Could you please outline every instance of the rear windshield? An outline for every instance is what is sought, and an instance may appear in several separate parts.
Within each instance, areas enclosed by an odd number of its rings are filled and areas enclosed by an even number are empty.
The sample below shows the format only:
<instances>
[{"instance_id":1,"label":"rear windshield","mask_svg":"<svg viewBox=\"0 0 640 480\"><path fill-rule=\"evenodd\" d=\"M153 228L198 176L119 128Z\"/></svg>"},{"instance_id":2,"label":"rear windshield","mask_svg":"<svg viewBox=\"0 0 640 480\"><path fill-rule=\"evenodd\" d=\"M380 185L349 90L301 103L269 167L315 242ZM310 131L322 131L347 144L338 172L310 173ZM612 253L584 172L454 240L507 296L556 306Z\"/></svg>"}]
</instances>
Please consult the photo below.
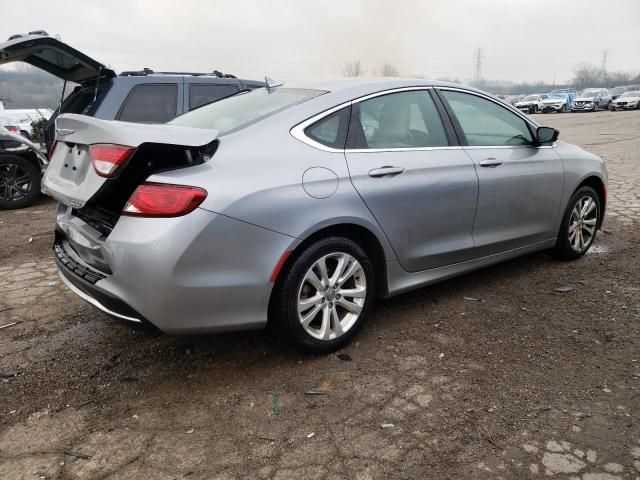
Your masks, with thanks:
<instances>
[{"instance_id":1,"label":"rear windshield","mask_svg":"<svg viewBox=\"0 0 640 480\"><path fill-rule=\"evenodd\" d=\"M243 128L250 124L263 119L277 112L281 111L325 93L319 90L283 88L270 89L260 88L249 92L241 93L198 108L182 115L169 122L169 124L217 130L220 135Z\"/></svg>"}]
</instances>

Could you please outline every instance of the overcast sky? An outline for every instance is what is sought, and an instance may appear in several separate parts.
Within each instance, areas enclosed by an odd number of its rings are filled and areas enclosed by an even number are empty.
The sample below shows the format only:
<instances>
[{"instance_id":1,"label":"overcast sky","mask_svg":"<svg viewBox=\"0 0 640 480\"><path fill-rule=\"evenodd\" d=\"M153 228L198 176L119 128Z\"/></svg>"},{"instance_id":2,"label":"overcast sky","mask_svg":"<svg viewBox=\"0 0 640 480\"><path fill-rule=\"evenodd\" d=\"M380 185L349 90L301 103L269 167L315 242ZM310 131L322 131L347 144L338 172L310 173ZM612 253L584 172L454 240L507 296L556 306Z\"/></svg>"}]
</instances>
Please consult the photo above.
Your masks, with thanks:
<instances>
[{"instance_id":1,"label":"overcast sky","mask_svg":"<svg viewBox=\"0 0 640 480\"><path fill-rule=\"evenodd\" d=\"M284 80L340 77L346 62L360 59L368 75L374 75L381 63L392 63L404 76L447 77L468 80L474 77L475 49L483 47L482 77L490 79L563 82L571 78L574 67L582 61L600 65L604 50L608 51L607 69L637 72L640 68L640 0L443 0L180 0L63 0L29 0L4 9L0 18L0 35L7 37L11 34L43 29L118 71L147 67L160 71L210 71L215 68L247 78L262 78L265 74Z\"/></svg>"}]
</instances>

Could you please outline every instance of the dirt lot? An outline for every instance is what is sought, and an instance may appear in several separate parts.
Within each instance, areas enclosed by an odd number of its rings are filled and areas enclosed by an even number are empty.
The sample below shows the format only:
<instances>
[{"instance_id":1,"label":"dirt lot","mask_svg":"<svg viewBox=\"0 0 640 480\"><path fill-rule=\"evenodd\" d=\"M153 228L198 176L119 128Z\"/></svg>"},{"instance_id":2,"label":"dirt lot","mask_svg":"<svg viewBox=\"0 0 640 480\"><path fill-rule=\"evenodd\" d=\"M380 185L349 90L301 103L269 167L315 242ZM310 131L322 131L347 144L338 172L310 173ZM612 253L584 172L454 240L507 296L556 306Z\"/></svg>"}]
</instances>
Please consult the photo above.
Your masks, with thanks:
<instances>
[{"instance_id":1,"label":"dirt lot","mask_svg":"<svg viewBox=\"0 0 640 480\"><path fill-rule=\"evenodd\" d=\"M118 324L69 293L58 281L50 251L54 204L46 200L27 210L0 213L0 325L20 320L20 324L0 330L0 479L312 479L535 478L601 480L640 479L640 243L640 112L599 113L538 116L538 120L561 129L561 136L607 158L610 177L608 220L591 253L578 262L561 263L542 252L379 303L358 341L338 355L311 357L289 350L262 332L188 338L172 338ZM568 284L575 290L562 293L554 290ZM321 388L326 395L305 394Z\"/></svg>"}]
</instances>

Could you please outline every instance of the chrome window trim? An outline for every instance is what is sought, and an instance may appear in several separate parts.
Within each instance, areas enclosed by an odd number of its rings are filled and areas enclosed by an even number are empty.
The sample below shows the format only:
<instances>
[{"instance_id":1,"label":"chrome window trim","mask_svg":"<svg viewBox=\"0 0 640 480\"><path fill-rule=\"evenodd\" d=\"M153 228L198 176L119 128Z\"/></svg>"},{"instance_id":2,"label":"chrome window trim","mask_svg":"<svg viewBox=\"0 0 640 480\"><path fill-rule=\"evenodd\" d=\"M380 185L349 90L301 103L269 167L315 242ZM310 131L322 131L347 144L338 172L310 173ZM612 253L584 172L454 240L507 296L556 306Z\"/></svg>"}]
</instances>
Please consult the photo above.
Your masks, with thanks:
<instances>
[{"instance_id":1,"label":"chrome window trim","mask_svg":"<svg viewBox=\"0 0 640 480\"><path fill-rule=\"evenodd\" d=\"M517 145L511 146L501 145L493 146L489 145L483 146L457 146L417 147L413 148L409 147L364 149L338 149L324 145L308 137L304 132L307 127L347 106L351 106L375 97L407 91L435 90L433 89L456 91L471 94L488 100L515 114L522 119L535 130L540 126L524 115L520 111L501 102L485 94L464 88L431 86L410 86L408 87L399 87L372 93L342 103L317 114L299 123L290 129L290 134L298 140L307 145L320 150L333 153L369 153L392 152L421 151L447 150L478 149L533 148L539 149L544 148L555 148L556 144L539 146L531 145Z\"/></svg>"},{"instance_id":2,"label":"chrome window trim","mask_svg":"<svg viewBox=\"0 0 640 480\"><path fill-rule=\"evenodd\" d=\"M410 91L433 90L434 86L411 86L407 87L399 87L369 94L347 101L313 116L296 125L290 129L290 134L298 140L312 147L328 152L336 153L353 152L358 153L369 152L392 151L414 151L439 149L460 148L456 146L432 147L400 148L370 149L338 149L324 145L308 137L304 132L307 127L345 107L376 97L401 92Z\"/></svg>"}]
</instances>

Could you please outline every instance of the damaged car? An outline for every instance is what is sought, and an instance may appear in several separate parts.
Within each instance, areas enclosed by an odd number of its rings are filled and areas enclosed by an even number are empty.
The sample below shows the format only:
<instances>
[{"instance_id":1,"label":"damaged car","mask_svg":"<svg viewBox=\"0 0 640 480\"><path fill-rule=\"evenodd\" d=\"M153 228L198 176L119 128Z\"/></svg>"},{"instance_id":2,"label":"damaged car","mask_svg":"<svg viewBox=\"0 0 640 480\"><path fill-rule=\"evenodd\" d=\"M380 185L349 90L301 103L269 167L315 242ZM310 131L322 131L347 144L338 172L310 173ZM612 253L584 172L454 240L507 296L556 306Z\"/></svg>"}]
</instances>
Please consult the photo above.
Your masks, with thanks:
<instances>
[{"instance_id":1,"label":"damaged car","mask_svg":"<svg viewBox=\"0 0 640 480\"><path fill-rule=\"evenodd\" d=\"M46 127L44 137L46 148L50 155L53 148L54 126L57 116L64 113L80 114L108 120L118 120L140 123L164 123L181 114L204 105L241 92L265 86L263 81L241 80L232 75L215 71L211 73L157 72L147 68L137 71L128 71L117 74L105 65L42 31L38 31L25 35L15 35L0 45L0 65L16 62L24 62L41 69L63 80L62 95L63 101L50 117ZM28 205L23 203L15 203L13 208ZM69 86L72 90L65 98ZM32 183L40 182L33 178Z\"/></svg>"},{"instance_id":2,"label":"damaged car","mask_svg":"<svg viewBox=\"0 0 640 480\"><path fill-rule=\"evenodd\" d=\"M608 110L611 103L611 95L607 89L599 88L589 88L582 91L580 95L573 100L571 110L572 112L585 111L590 111L595 112L601 109Z\"/></svg>"},{"instance_id":3,"label":"damaged car","mask_svg":"<svg viewBox=\"0 0 640 480\"><path fill-rule=\"evenodd\" d=\"M283 338L310 352L330 352L345 346L364 325L377 297L385 298L521 255L548 248L563 259L579 259L590 248L605 216L607 174L604 162L595 155L557 140L559 131L539 125L516 109L482 91L456 84L415 79L356 79L295 85L268 82L267 88L242 93L188 112L165 125L144 125L63 113L56 121L56 144L44 180L44 190L59 201L53 253L63 282L76 294L99 309L128 323L148 323L169 334L188 334L270 327Z\"/></svg>"},{"instance_id":4,"label":"damaged car","mask_svg":"<svg viewBox=\"0 0 640 480\"><path fill-rule=\"evenodd\" d=\"M526 96L519 101L515 102L514 106L524 113L534 114L542 111L543 101L548 99L550 97L546 94L532 94Z\"/></svg>"},{"instance_id":5,"label":"damaged car","mask_svg":"<svg viewBox=\"0 0 640 480\"><path fill-rule=\"evenodd\" d=\"M0 124L0 209L11 209L25 207L34 203L40 195L41 177L48 164L48 159L33 142L18 133L10 131Z\"/></svg>"},{"instance_id":6,"label":"damaged car","mask_svg":"<svg viewBox=\"0 0 640 480\"><path fill-rule=\"evenodd\" d=\"M542 113L548 113L553 112L560 113L564 113L570 110L572 102L571 94L567 93L550 93L548 99L542 101L542 107L541 109Z\"/></svg>"}]
</instances>

